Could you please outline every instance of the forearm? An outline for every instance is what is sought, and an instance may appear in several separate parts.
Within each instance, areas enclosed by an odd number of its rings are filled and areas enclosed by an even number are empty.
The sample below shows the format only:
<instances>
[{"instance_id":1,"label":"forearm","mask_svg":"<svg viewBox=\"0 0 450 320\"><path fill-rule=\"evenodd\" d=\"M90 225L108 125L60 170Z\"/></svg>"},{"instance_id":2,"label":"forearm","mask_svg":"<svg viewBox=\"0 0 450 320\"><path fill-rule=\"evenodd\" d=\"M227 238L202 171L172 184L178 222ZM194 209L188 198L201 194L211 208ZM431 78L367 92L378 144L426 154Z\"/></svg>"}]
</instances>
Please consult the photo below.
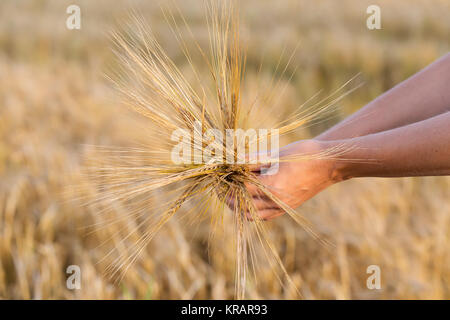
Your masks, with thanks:
<instances>
[{"instance_id":1,"label":"forearm","mask_svg":"<svg viewBox=\"0 0 450 320\"><path fill-rule=\"evenodd\" d=\"M440 175L450 175L450 111L440 115L402 127L360 137L338 141L323 142L325 149L342 143L350 147L350 151L340 156L336 162L334 175L343 180L354 177L394 177Z\"/></svg>"},{"instance_id":2,"label":"forearm","mask_svg":"<svg viewBox=\"0 0 450 320\"><path fill-rule=\"evenodd\" d=\"M393 88L377 98L355 113L325 132L315 138L318 140L326 141L353 138L383 131L399 127L423 120L445 112L450 111L450 53L446 55L418 73Z\"/></svg>"},{"instance_id":3,"label":"forearm","mask_svg":"<svg viewBox=\"0 0 450 320\"><path fill-rule=\"evenodd\" d=\"M246 183L247 189L251 196L254 207L261 219L271 219L287 212L278 204L283 203L288 207L296 208L306 201L334 183L354 177L392 177L438 175L450 175L450 111L419 122L393 129L360 137L335 141L301 140L284 147L280 152L280 163L278 172L273 175L266 175L258 174L258 168L253 168L260 185L271 192L270 198L258 187L252 183ZM278 201L273 201L273 196L277 197ZM235 207L232 202L230 206Z\"/></svg>"}]
</instances>

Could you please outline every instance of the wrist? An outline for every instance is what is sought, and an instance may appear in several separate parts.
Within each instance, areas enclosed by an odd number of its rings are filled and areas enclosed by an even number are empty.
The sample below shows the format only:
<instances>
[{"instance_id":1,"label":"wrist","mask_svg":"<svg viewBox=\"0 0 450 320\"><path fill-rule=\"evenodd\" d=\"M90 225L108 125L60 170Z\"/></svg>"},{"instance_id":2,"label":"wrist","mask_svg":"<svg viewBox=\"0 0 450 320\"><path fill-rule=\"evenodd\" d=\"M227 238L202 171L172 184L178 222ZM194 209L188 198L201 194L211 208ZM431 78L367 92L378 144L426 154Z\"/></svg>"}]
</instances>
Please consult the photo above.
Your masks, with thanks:
<instances>
[{"instance_id":1,"label":"wrist","mask_svg":"<svg viewBox=\"0 0 450 320\"><path fill-rule=\"evenodd\" d=\"M342 142L332 141L328 141L316 140L319 146L320 152L324 154L329 153L327 156L330 158L322 160L325 168L327 168L330 181L334 184L340 182L353 178L352 171L352 162L345 159L346 154L343 154L337 149L339 145L342 145ZM333 154L332 150L337 150L336 154Z\"/></svg>"},{"instance_id":2,"label":"wrist","mask_svg":"<svg viewBox=\"0 0 450 320\"><path fill-rule=\"evenodd\" d=\"M351 162L345 161L341 153L338 149L342 142L332 141L326 141L314 139L310 139L308 140L302 140L294 143L283 148L280 153L280 156L302 155L308 161L308 156L311 156L311 160L315 169L319 172L322 172L321 176L326 177L330 185L349 179L351 176L347 174L351 168L347 165ZM302 161L292 163L298 165L302 168Z\"/></svg>"}]
</instances>

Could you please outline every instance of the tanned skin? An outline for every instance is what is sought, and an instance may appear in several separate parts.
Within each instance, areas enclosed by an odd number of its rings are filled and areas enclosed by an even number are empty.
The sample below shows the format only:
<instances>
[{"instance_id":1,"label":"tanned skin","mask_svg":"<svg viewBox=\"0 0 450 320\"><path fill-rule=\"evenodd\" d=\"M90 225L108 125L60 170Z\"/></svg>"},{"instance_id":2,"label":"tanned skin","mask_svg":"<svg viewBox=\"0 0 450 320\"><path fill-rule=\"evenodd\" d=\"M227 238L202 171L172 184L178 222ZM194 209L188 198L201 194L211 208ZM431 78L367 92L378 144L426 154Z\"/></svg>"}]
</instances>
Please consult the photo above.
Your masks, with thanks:
<instances>
[{"instance_id":1,"label":"tanned skin","mask_svg":"<svg viewBox=\"0 0 450 320\"><path fill-rule=\"evenodd\" d=\"M450 53L388 91L330 129L313 139L299 141L280 149L280 157L291 154L314 154L338 145L345 145L351 147L349 151L331 160L312 160L281 162L278 173L271 175L259 175L259 167L253 167L254 172L258 174L258 179L291 208L296 208L329 186L348 179L366 177L398 177L450 175ZM253 185L248 184L247 188L251 194L259 216L264 219L271 219L283 214L282 210L269 199L261 195Z\"/></svg>"}]
</instances>

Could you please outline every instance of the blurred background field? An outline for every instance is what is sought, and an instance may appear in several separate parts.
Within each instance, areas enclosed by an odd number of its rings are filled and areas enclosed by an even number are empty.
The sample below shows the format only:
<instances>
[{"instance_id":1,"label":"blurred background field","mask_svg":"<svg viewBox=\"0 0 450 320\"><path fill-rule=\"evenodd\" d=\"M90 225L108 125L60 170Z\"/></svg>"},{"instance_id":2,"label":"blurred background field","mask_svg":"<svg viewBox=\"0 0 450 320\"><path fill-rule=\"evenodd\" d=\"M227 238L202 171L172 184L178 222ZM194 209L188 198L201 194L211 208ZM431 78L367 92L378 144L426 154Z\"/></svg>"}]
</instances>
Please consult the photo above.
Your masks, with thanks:
<instances>
[{"instance_id":1,"label":"blurred background field","mask_svg":"<svg viewBox=\"0 0 450 320\"><path fill-rule=\"evenodd\" d=\"M82 184L89 188L81 173L86 144L125 145L143 138L146 120L130 113L119 103L116 93L104 76L115 64L108 34L126 19L131 8L144 16L174 60L183 64L182 54L158 7L165 1L1 0L0 5L0 298L29 299L117 299L225 299L233 297L234 251L225 239L230 238L228 227L213 240L208 251L208 223L193 228L174 218L142 253L141 258L128 272L119 285L105 276L107 248L98 245L110 238L113 246L137 224L132 220L87 233L85 227L97 221L98 208L81 206L75 199L81 196L73 186ZM396 179L358 179L333 186L300 208L321 233L337 245L332 249L324 248L285 216L270 222L273 240L289 273L306 299L432 299L450 299L450 177L427 177ZM334 118L312 128L310 134L317 134L424 67L450 50L450 0L353 1L247 0L241 2L243 41L248 51L248 79L254 77L263 56L264 75L280 75L276 68L278 61L286 63L290 53L299 45L289 69L298 68L291 81L284 75L287 88L279 104L281 114L291 111L319 90L329 93L359 72L365 84L341 102ZM270 299L301 298L288 288L283 289L268 267L262 267L258 284L248 283L248 297ZM190 0L177 2L202 47L207 45L207 33L202 2ZM371 3L381 6L382 30L366 29L366 9ZM66 285L66 267L73 264L81 267L82 285L80 290L67 290ZM81 30L67 30L66 25L66 7L77 3L81 9ZM381 290L368 290L366 267L377 264L381 269ZM123 214L126 209L118 206L114 214Z\"/></svg>"}]
</instances>

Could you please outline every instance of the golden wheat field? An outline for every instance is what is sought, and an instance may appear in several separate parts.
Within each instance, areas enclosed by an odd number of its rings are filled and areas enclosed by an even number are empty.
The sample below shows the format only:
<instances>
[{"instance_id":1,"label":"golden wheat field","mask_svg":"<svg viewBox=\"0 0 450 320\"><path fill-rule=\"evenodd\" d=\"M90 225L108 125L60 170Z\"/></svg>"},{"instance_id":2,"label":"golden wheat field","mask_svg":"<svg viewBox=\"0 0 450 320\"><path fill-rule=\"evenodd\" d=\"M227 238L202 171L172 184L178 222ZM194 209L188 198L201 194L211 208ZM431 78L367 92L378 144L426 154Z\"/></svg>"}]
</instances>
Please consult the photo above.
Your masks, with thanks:
<instances>
[{"instance_id":1,"label":"golden wheat field","mask_svg":"<svg viewBox=\"0 0 450 320\"><path fill-rule=\"evenodd\" d=\"M121 104L116 91L104 75L116 67L109 33L128 20L130 11L138 12L152 28L162 45L181 70L187 69L183 55L160 7L168 5L170 1L2 0L0 4L0 299L230 299L234 297L235 252L230 241L232 231L225 216L222 229L211 239L208 223L191 224L175 215L144 250L119 282L104 273L110 263L109 250L114 246L118 253L126 255L130 246L142 236L136 219L121 219L115 224L101 222L99 205L83 205L81 199L95 198L95 190L82 171L90 145L127 146L151 139L153 133L145 118L131 112ZM289 285L282 285L268 265L261 265L257 275L258 283L248 282L245 297L254 299L450 299L450 177L353 179L333 186L298 208L320 233L336 245L330 248L321 245L286 215L269 222L270 236L288 273L301 294ZM246 0L240 2L241 38L247 53L246 90L254 90L253 85L277 75L286 89L277 104L277 116L286 116L320 89L327 95L357 74L363 85L339 102L333 115L313 126L289 135L284 142L316 135L421 69L450 50L450 0L346 1L319 0ZM175 14L174 19L182 21L183 15L200 45L208 47L208 33L202 0L174 1L182 14ZM66 7L76 3L81 9L81 30L66 29ZM382 30L368 30L366 8L376 3L381 7ZM369 265L378 265L381 271L381 290L369 290L366 285ZM67 268L75 264L81 269L81 289L67 289ZM117 204L108 214L111 219L127 213L127 208ZM288 69L285 75L277 67L280 63ZM101 228L89 229L94 224L101 224ZM164 201L163 195L154 202ZM120 241L131 233L126 242Z\"/></svg>"}]
</instances>

